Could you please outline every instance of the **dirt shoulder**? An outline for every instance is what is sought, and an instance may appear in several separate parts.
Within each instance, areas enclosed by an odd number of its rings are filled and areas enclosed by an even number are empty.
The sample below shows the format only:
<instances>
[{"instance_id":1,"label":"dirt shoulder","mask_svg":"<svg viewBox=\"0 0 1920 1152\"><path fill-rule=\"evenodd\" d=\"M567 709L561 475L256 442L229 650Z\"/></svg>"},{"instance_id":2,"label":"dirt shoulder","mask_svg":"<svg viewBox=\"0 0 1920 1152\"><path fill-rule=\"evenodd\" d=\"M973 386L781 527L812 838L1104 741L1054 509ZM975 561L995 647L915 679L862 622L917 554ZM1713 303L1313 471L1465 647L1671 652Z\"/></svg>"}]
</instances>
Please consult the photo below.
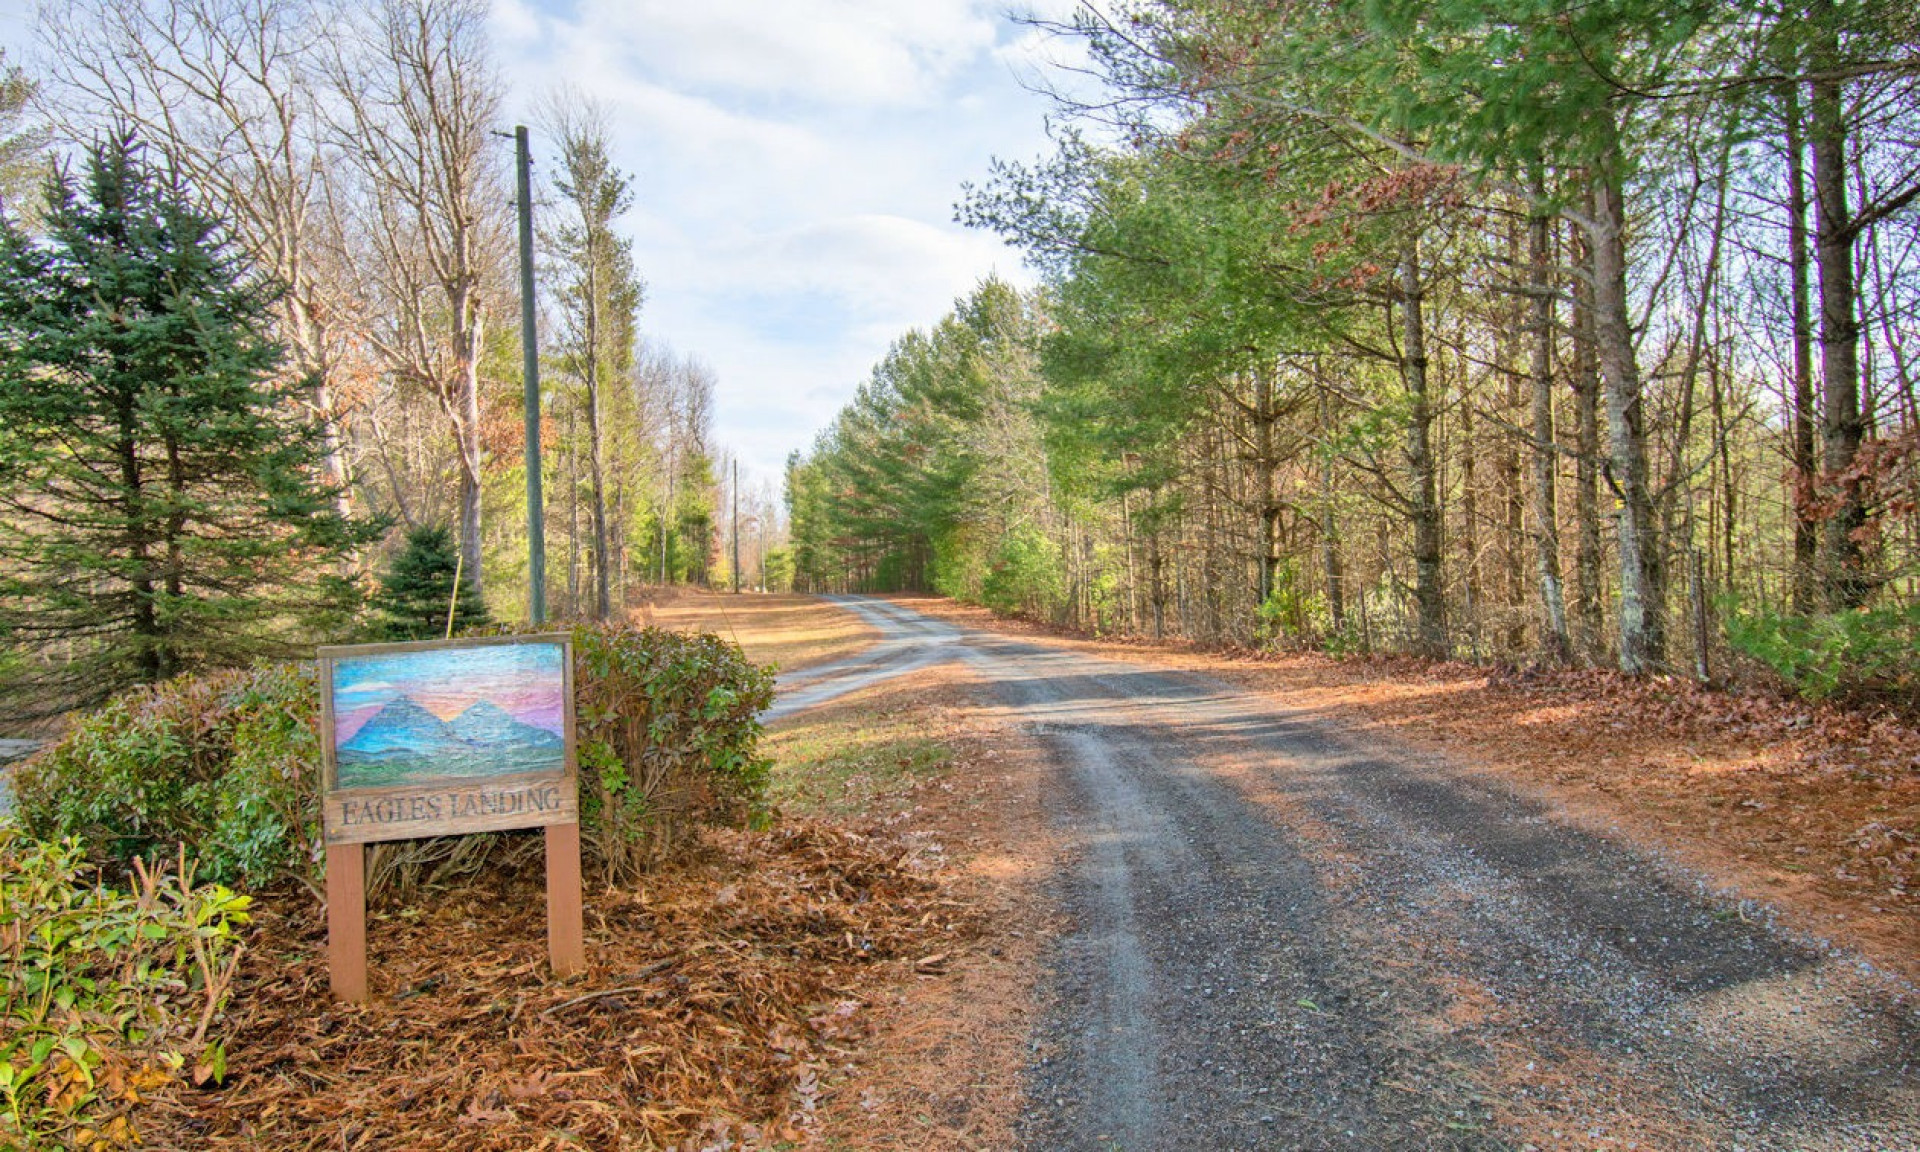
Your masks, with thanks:
<instances>
[{"instance_id":1,"label":"dirt shoulder","mask_svg":"<svg viewBox=\"0 0 1920 1152\"><path fill-rule=\"evenodd\" d=\"M773 724L762 747L775 759L773 798L784 816L827 822L865 838L908 846L914 863L940 884L940 899L963 913L968 930L926 953L866 970L834 1063L820 1081L816 1138L821 1147L849 1150L1003 1149L1012 1146L1042 978L1042 951L1055 928L1048 883L1061 849L1045 818L1050 765L1029 735L1006 729L976 705L982 686L959 664L943 662ZM752 658L791 671L855 655L879 636L856 616L809 597L731 597L695 595L654 610L654 621L668 627L708 629L734 638Z\"/></svg>"},{"instance_id":2,"label":"dirt shoulder","mask_svg":"<svg viewBox=\"0 0 1920 1152\"><path fill-rule=\"evenodd\" d=\"M892 680L844 700L809 711L773 728L767 746L777 762L775 790L783 809L846 822L856 833L906 843L942 885L943 898L966 910L971 929L964 939L906 963L872 970L864 995L869 1032L836 1068L822 1095L820 1135L824 1147L839 1149L998 1149L1010 1147L1021 1102L1021 1074L1042 976L1040 953L1050 930L1045 882L1055 867L1056 846L1043 820L1047 764L1030 739L994 728L974 704L980 687L958 666L948 664Z\"/></svg>"},{"instance_id":3,"label":"dirt shoulder","mask_svg":"<svg viewBox=\"0 0 1920 1152\"><path fill-rule=\"evenodd\" d=\"M1902 724L1767 697L1711 691L1682 679L1632 681L1604 671L1499 675L1471 665L1334 659L1316 655L1229 656L1174 646L1077 638L938 597L898 597L918 611L971 627L1025 637L1138 664L1198 671L1272 698L1277 709L1301 710L1430 753L1468 774L1497 779L1576 824L1653 850L1702 875L1729 894L1774 906L1794 929L1857 949L1890 970L1920 981L1920 735Z\"/></svg>"}]
</instances>

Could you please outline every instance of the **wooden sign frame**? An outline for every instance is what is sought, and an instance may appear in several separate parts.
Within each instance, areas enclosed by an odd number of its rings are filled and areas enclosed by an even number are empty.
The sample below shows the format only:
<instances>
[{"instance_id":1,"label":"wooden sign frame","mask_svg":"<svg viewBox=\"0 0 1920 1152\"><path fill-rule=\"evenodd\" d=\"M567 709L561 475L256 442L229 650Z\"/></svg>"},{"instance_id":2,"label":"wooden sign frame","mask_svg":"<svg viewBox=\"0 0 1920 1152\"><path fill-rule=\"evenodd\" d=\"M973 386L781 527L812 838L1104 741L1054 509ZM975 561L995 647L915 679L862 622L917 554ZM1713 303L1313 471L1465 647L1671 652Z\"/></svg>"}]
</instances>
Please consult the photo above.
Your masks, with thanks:
<instances>
[{"instance_id":1,"label":"wooden sign frame","mask_svg":"<svg viewBox=\"0 0 1920 1152\"><path fill-rule=\"evenodd\" d=\"M549 963L557 976L573 975L585 969L572 648L566 632L453 640L320 647L317 651L321 705L323 835L325 840L330 980L334 995L349 1001L367 1000L365 867L368 845L382 841L541 827L545 835ZM351 750L347 785L342 784L338 670L342 664L362 662L372 669L428 677L459 661L458 653L529 646L558 647L560 733L517 719L482 692L453 719L442 717L381 676L348 685L362 715L349 744L381 720L380 732L362 741L379 751ZM434 681L418 688L447 706L476 691ZM494 674L509 673L518 653L499 652ZM463 723L491 738L475 744L455 726ZM560 736L558 771L552 771L553 751L545 736ZM373 782L365 778L381 770L397 779Z\"/></svg>"}]
</instances>

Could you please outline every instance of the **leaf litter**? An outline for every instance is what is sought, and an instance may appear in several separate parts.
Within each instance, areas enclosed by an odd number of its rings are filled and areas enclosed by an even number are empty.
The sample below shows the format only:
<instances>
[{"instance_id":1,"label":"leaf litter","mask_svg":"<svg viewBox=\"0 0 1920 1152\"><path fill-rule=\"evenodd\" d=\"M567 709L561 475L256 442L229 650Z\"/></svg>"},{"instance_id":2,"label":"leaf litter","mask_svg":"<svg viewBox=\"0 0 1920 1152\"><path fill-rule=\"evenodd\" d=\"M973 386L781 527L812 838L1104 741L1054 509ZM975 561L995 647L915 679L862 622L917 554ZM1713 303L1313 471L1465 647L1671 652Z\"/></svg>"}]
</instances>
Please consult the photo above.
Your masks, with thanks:
<instances>
[{"instance_id":1,"label":"leaf litter","mask_svg":"<svg viewBox=\"0 0 1920 1152\"><path fill-rule=\"evenodd\" d=\"M255 936L228 1015L228 1071L220 1084L161 1090L144 1106L140 1134L150 1147L306 1150L460 1147L464 1152L552 1149L706 1149L767 1147L804 1140L817 1124L822 1082L867 1035L871 991L904 973L937 972L941 954L981 934L981 921L903 841L812 821L788 820L769 832L713 831L695 858L630 889L587 893L588 975L560 982L546 972L544 892L536 869L372 910L369 925L370 1005L339 1004L328 992L323 914L304 893L262 899Z\"/></svg>"}]
</instances>

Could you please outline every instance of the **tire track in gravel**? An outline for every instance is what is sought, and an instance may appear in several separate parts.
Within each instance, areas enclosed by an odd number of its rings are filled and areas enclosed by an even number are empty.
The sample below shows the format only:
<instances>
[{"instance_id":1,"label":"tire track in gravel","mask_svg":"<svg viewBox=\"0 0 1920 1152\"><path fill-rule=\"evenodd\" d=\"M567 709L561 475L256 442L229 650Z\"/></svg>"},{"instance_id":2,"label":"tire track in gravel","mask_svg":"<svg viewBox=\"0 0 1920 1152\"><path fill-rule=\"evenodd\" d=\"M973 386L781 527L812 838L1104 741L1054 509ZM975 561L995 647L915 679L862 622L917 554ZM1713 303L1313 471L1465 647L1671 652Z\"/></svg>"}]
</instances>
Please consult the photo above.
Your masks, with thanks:
<instances>
[{"instance_id":1,"label":"tire track in gravel","mask_svg":"<svg viewBox=\"0 0 1920 1152\"><path fill-rule=\"evenodd\" d=\"M1450 771L1445 763L1360 740L1327 721L1195 674L1154 670L957 628L885 601L845 600L887 637L876 650L798 682L797 706L946 658L966 659L992 687L988 706L1044 743L1059 769L1054 817L1077 851L1057 890L1071 923L1053 956L1053 1005L1038 1027L1021 1138L1029 1149L1694 1148L1842 1150L1920 1148L1920 1037L1910 989L1851 956L1776 931L1763 910L1715 898L1695 876L1634 848L1557 822L1537 804Z\"/></svg>"}]
</instances>

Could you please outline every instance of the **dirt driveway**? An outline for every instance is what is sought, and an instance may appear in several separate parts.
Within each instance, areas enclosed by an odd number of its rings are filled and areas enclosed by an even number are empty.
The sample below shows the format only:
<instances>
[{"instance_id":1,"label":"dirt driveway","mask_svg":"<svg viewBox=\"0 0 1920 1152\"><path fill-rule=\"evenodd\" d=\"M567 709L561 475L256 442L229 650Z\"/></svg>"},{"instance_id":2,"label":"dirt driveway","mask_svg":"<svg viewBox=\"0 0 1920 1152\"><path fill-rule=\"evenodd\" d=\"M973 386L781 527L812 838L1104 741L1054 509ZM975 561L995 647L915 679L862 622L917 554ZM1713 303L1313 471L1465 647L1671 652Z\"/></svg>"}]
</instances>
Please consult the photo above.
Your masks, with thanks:
<instances>
[{"instance_id":1,"label":"dirt driveway","mask_svg":"<svg viewBox=\"0 0 1920 1152\"><path fill-rule=\"evenodd\" d=\"M883 637L872 651L782 678L783 715L942 660L962 660L989 689L981 705L1041 743L1055 766L1050 814L1071 852L1055 891L1068 926L1052 948L1047 1006L1034 1031L1021 1139L1031 1149L1556 1148L1920 1149L1920 1037L1909 986L1852 956L1789 935L1759 906L1724 900L1676 865L1559 821L1538 804L1436 760L1389 749L1215 679L969 630L884 600L842 599Z\"/></svg>"}]
</instances>

